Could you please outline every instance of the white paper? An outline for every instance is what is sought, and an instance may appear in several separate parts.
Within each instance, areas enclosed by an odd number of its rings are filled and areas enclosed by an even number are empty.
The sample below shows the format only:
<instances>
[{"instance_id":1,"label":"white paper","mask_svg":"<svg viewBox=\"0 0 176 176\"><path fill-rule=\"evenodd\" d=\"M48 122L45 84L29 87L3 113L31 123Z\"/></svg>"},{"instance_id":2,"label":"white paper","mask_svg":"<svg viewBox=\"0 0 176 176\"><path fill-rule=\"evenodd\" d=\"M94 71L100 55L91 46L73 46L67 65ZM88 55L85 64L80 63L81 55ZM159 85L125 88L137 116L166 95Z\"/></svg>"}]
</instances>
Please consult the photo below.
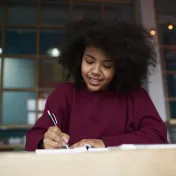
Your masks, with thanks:
<instances>
[{"instance_id":1,"label":"white paper","mask_svg":"<svg viewBox=\"0 0 176 176\"><path fill-rule=\"evenodd\" d=\"M157 144L145 145L141 145L127 144L123 144L123 145L118 146L120 147L112 147L109 149L117 149L128 150L143 149L165 149L172 148L176 148L176 144Z\"/></svg>"},{"instance_id":2,"label":"white paper","mask_svg":"<svg viewBox=\"0 0 176 176\"><path fill-rule=\"evenodd\" d=\"M36 150L36 154L56 154L71 153L76 153L91 152L96 152L109 151L109 149L107 148L93 148L88 144L86 144L82 147L81 147L73 149L51 149L53 150L49 149L38 149Z\"/></svg>"},{"instance_id":3,"label":"white paper","mask_svg":"<svg viewBox=\"0 0 176 176\"><path fill-rule=\"evenodd\" d=\"M100 152L109 151L111 149L107 148L89 148L88 151L91 152Z\"/></svg>"},{"instance_id":4,"label":"white paper","mask_svg":"<svg viewBox=\"0 0 176 176\"><path fill-rule=\"evenodd\" d=\"M38 154L63 154L66 153L64 154L69 153L82 153L87 151L87 148L85 147L79 147L81 148L71 149L38 149L35 151L37 155Z\"/></svg>"}]
</instances>

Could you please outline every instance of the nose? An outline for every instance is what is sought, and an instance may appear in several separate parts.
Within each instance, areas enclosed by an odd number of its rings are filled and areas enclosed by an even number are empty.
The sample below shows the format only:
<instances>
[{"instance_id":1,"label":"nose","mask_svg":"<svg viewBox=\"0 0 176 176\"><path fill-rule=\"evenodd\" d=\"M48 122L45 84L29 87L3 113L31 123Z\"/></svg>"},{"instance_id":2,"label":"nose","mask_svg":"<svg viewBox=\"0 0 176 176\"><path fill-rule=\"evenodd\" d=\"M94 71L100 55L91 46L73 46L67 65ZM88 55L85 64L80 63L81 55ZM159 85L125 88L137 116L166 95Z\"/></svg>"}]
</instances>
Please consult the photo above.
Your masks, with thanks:
<instances>
[{"instance_id":1,"label":"nose","mask_svg":"<svg viewBox=\"0 0 176 176\"><path fill-rule=\"evenodd\" d=\"M92 74L99 76L101 73L101 69L99 64L97 64L93 67L92 72Z\"/></svg>"}]
</instances>

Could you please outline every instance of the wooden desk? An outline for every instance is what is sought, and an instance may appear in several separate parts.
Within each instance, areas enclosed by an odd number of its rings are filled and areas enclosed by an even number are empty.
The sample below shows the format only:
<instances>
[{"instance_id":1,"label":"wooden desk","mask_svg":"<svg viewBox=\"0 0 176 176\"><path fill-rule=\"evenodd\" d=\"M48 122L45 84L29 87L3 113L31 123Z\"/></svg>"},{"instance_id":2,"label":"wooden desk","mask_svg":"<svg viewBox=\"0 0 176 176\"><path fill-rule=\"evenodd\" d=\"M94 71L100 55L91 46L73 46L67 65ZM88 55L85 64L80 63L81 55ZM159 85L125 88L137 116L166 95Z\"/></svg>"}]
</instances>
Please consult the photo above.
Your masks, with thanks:
<instances>
[{"instance_id":1,"label":"wooden desk","mask_svg":"<svg viewBox=\"0 0 176 176\"><path fill-rule=\"evenodd\" d=\"M55 176L53 175L72 176L176 176L176 149L151 149L149 150L130 150L126 151L118 150L106 152L90 153L92 152L74 154L37 155L34 153L28 153L24 152L18 153L0 153L0 176L12 176L16 175L21 176Z\"/></svg>"}]
</instances>

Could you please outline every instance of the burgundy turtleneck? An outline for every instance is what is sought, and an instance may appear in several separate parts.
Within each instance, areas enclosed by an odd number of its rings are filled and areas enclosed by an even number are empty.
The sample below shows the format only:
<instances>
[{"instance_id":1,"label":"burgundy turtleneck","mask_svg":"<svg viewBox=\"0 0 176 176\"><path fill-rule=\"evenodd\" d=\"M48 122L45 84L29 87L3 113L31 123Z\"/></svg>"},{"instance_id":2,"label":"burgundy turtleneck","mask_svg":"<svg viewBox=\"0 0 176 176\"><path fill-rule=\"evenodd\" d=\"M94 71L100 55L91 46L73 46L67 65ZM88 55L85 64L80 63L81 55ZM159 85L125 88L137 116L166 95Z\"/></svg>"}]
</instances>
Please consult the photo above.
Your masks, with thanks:
<instances>
[{"instance_id":1,"label":"burgundy turtleneck","mask_svg":"<svg viewBox=\"0 0 176 176\"><path fill-rule=\"evenodd\" d=\"M86 88L82 88L79 90L71 83L65 83L59 85L48 97L43 115L38 119L36 123L29 131L26 136L26 144L25 149L28 151L33 151L39 147L39 144L48 128L53 125L52 120L48 117L47 110L55 114L57 118L59 127L61 131L70 135L69 146L83 139L103 139L106 147L111 146L117 146L123 144L158 144L167 143L167 131L165 126L151 100L148 94L142 87L132 94L120 96L117 93L106 90L97 92L89 92Z\"/></svg>"}]
</instances>

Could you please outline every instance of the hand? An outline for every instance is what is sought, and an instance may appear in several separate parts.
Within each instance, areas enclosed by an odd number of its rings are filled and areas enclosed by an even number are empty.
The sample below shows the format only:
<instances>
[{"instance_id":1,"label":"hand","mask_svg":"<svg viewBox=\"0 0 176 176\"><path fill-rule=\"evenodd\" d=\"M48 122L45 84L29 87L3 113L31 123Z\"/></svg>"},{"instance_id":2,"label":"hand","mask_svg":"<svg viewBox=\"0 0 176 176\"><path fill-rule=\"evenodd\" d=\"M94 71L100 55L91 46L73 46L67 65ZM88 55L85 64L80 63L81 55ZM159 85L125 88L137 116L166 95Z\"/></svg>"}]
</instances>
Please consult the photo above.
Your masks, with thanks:
<instances>
[{"instance_id":1,"label":"hand","mask_svg":"<svg viewBox=\"0 0 176 176\"><path fill-rule=\"evenodd\" d=\"M61 130L56 126L52 126L54 127L50 127L46 133L44 134L43 145L44 149L57 149L62 147L66 144L67 144L70 138L69 135L66 134L61 132Z\"/></svg>"},{"instance_id":2,"label":"hand","mask_svg":"<svg viewBox=\"0 0 176 176\"><path fill-rule=\"evenodd\" d=\"M84 139L72 145L70 148L73 148L71 149L84 146L86 144L88 144L95 148L105 148L105 144L104 144L103 140L99 139Z\"/></svg>"}]
</instances>

